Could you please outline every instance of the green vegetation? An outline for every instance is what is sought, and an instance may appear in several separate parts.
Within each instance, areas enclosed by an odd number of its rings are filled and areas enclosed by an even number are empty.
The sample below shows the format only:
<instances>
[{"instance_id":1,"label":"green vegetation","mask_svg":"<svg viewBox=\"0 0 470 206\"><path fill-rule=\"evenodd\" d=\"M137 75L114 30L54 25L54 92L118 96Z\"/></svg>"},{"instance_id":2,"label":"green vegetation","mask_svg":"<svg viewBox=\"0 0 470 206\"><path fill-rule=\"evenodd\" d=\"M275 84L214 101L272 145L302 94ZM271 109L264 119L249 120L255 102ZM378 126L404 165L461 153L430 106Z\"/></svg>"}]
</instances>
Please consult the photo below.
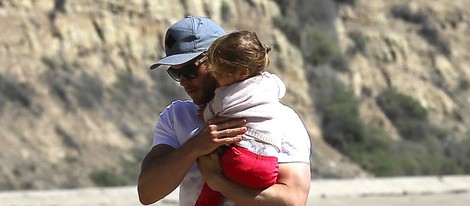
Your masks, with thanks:
<instances>
[{"instance_id":1,"label":"green vegetation","mask_svg":"<svg viewBox=\"0 0 470 206\"><path fill-rule=\"evenodd\" d=\"M283 16L273 17L273 24L281 30L292 43L296 45L300 45L301 33L300 34L301 31L297 28L300 27L296 24L299 24L293 20L288 19Z\"/></svg>"},{"instance_id":2,"label":"green vegetation","mask_svg":"<svg viewBox=\"0 0 470 206\"><path fill-rule=\"evenodd\" d=\"M434 125L429 121L426 109L417 101L392 89L385 90L376 97L376 102L399 133L401 140L392 140L382 128L367 124L362 121L358 110L360 100L337 79L336 71L345 72L349 71L348 62L339 49L333 24L334 19L337 12L337 4L348 4L354 6L355 1L341 0L316 0L312 1L302 0L275 0L281 10L281 16L273 18L273 24L285 33L291 43L297 46L303 54L305 71L310 84L312 98L319 116L325 140L332 146L359 164L366 170L378 176L421 175L453 174L468 173L470 169L470 141L470 137L460 138L458 133ZM420 26L419 34L439 51L446 55L450 55L448 43L439 33L432 19L422 11L412 11L407 5L397 5L390 10L391 14L395 17ZM360 31L353 31L347 34L354 43L354 47L347 50L349 55L359 53L367 57L367 40ZM461 81L459 85L463 89L468 88L469 82ZM363 95L372 96L371 92Z\"/></svg>"},{"instance_id":3,"label":"green vegetation","mask_svg":"<svg viewBox=\"0 0 470 206\"><path fill-rule=\"evenodd\" d=\"M105 88L100 78L89 74L82 69L80 64L76 62L69 62L61 58L57 58L43 57L42 60L43 64L49 68L44 75L44 80L49 86L51 91L57 98L63 102L64 107L68 110L75 110L70 106L74 103L77 103L81 108L92 109L101 104L104 98Z\"/></svg>"},{"instance_id":4,"label":"green vegetation","mask_svg":"<svg viewBox=\"0 0 470 206\"><path fill-rule=\"evenodd\" d=\"M449 43L446 38L441 35L438 31L436 23L426 14L420 10L414 11L410 9L408 5L400 4L392 7L390 11L392 15L396 18L400 18L408 22L421 25L421 28L419 33L429 44L434 45L436 49L446 56L451 56L451 51Z\"/></svg>"},{"instance_id":5,"label":"green vegetation","mask_svg":"<svg viewBox=\"0 0 470 206\"><path fill-rule=\"evenodd\" d=\"M392 89L384 90L377 98L378 104L400 133L403 139L399 140L392 140L384 130L375 126L365 124L361 119L358 109L359 101L354 94L326 73L317 73L315 85L324 85L320 87L322 99L316 102L317 111L321 114L322 129L326 142L356 162L364 169L378 176L438 175L451 174L460 174L468 171L470 164L470 140L465 144L460 143L449 144L445 147L444 141L450 141L445 138L452 134L447 131L439 128L428 122L426 110L415 100Z\"/></svg>"},{"instance_id":6,"label":"green vegetation","mask_svg":"<svg viewBox=\"0 0 470 206\"><path fill-rule=\"evenodd\" d=\"M452 135L451 133L430 123L427 117L427 110L421 106L418 101L391 88L384 91L377 96L376 100L378 104L399 132L403 139L393 150L392 160L400 164L402 170L396 172L403 175L419 175L442 174L456 174L464 172L463 165L456 160L456 158L451 156L446 153L446 149L442 146L448 137Z\"/></svg>"},{"instance_id":7,"label":"green vegetation","mask_svg":"<svg viewBox=\"0 0 470 206\"><path fill-rule=\"evenodd\" d=\"M121 167L115 170L97 170L90 173L89 176L90 178L96 186L106 187L115 186L131 185L135 184L139 174L140 170L140 164L143 158L147 151L148 150L137 149L133 151L135 159L130 160L126 159L121 159Z\"/></svg>"},{"instance_id":8,"label":"green vegetation","mask_svg":"<svg viewBox=\"0 0 470 206\"><path fill-rule=\"evenodd\" d=\"M359 31L351 31L353 32L349 32L348 35L353 41L355 45L355 46L352 51L353 53L358 52L362 54L367 57L368 56L367 45L367 41L363 34Z\"/></svg>"},{"instance_id":9,"label":"green vegetation","mask_svg":"<svg viewBox=\"0 0 470 206\"><path fill-rule=\"evenodd\" d=\"M229 5L224 1L222 1L221 8L221 12L222 20L225 21L230 21L230 20L232 16L232 15Z\"/></svg>"},{"instance_id":10,"label":"green vegetation","mask_svg":"<svg viewBox=\"0 0 470 206\"><path fill-rule=\"evenodd\" d=\"M101 171L96 171L91 173L90 176L91 180L95 183L95 185L103 187L120 186L126 185L127 183L125 179L120 175L107 171L99 170Z\"/></svg>"},{"instance_id":11,"label":"green vegetation","mask_svg":"<svg viewBox=\"0 0 470 206\"><path fill-rule=\"evenodd\" d=\"M464 173L469 174L470 172L470 132L463 136L463 137L458 139L456 138L449 139L444 149L445 154L456 161L462 168Z\"/></svg>"},{"instance_id":12,"label":"green vegetation","mask_svg":"<svg viewBox=\"0 0 470 206\"><path fill-rule=\"evenodd\" d=\"M354 6L356 2L356 0L333 0L336 2L342 4L346 4L353 5Z\"/></svg>"},{"instance_id":13,"label":"green vegetation","mask_svg":"<svg viewBox=\"0 0 470 206\"><path fill-rule=\"evenodd\" d=\"M428 129L427 113L426 109L421 106L418 101L415 100L408 96L399 93L393 89L387 89L377 96L377 102L384 112L388 118L392 121L399 131L402 137L409 140L414 140L418 141L424 139L426 136Z\"/></svg>"},{"instance_id":14,"label":"green vegetation","mask_svg":"<svg viewBox=\"0 0 470 206\"><path fill-rule=\"evenodd\" d=\"M331 65L334 70L344 72L349 70L347 61L340 51L336 37L336 32L333 24L335 17L338 2L326 0L295 0L276 0L281 10L282 16L274 17L273 24L286 34L286 36L292 44L297 45L302 52L305 62L313 66L326 65Z\"/></svg>"},{"instance_id":15,"label":"green vegetation","mask_svg":"<svg viewBox=\"0 0 470 206\"><path fill-rule=\"evenodd\" d=\"M18 81L17 79L6 77L0 74L0 112L1 110L1 106L8 102L6 101L19 103L22 106L27 108L31 106L32 102L32 100L31 99L35 92L33 88L32 88L26 84Z\"/></svg>"},{"instance_id":16,"label":"green vegetation","mask_svg":"<svg viewBox=\"0 0 470 206\"><path fill-rule=\"evenodd\" d=\"M332 65L335 70L340 71L348 71L348 66L347 61L344 57L339 50L335 37L328 33L318 28L313 27L300 31L296 28L294 24L282 18L276 18L272 21L279 27L283 28L284 32L290 33L289 38L292 42L297 42L302 51L303 56L307 63L316 66L325 64Z\"/></svg>"},{"instance_id":17,"label":"green vegetation","mask_svg":"<svg viewBox=\"0 0 470 206\"><path fill-rule=\"evenodd\" d=\"M306 36L305 41L303 45L305 45L304 50L303 48L305 58L313 65L318 65L322 64L329 63L340 54L334 38L321 30L312 28L306 31Z\"/></svg>"},{"instance_id":18,"label":"green vegetation","mask_svg":"<svg viewBox=\"0 0 470 206\"><path fill-rule=\"evenodd\" d=\"M341 86L336 86L334 90L329 94L332 96L326 97L327 101L321 102L322 105L317 105L318 109L322 114L322 127L326 141L332 146L340 151L362 166L366 170L380 176L392 175L394 166L393 162L387 161L389 157L391 149L392 141L383 129L376 127L364 124L360 118L358 108L358 101L354 94Z\"/></svg>"}]
</instances>

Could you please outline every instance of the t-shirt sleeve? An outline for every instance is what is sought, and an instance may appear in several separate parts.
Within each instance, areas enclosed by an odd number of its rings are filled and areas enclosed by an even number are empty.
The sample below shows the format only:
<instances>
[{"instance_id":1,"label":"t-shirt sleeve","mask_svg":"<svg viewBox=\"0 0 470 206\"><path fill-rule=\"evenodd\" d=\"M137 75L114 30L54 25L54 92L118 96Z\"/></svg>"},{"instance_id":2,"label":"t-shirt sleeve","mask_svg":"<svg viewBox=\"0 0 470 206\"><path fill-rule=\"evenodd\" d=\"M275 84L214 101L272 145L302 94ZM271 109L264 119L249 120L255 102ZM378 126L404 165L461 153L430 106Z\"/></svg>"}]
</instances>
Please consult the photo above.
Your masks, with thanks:
<instances>
[{"instance_id":1,"label":"t-shirt sleeve","mask_svg":"<svg viewBox=\"0 0 470 206\"><path fill-rule=\"evenodd\" d=\"M180 145L177 139L176 135L175 130L173 127L173 125L171 117L172 107L168 107L160 114L160 118L156 125L154 129L153 136L153 142L152 147L159 144L165 144L175 148L179 147Z\"/></svg>"},{"instance_id":2,"label":"t-shirt sleeve","mask_svg":"<svg viewBox=\"0 0 470 206\"><path fill-rule=\"evenodd\" d=\"M290 110L285 117L286 117L286 125L284 128L286 132L284 132L284 137L282 138L281 149L281 153L278 158L278 162L282 163L303 162L309 164L310 164L311 149L311 141L307 131L303 123L298 115L292 110Z\"/></svg>"}]
</instances>

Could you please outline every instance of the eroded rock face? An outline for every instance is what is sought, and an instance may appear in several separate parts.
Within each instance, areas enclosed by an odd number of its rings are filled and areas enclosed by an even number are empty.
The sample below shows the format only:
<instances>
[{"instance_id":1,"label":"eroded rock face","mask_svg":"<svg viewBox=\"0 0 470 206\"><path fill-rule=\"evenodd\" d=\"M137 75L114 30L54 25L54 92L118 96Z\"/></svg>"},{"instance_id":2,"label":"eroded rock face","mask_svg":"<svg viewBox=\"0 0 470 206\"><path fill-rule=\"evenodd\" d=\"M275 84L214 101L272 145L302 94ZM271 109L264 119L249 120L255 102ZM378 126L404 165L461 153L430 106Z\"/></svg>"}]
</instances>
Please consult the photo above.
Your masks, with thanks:
<instances>
[{"instance_id":1,"label":"eroded rock face","mask_svg":"<svg viewBox=\"0 0 470 206\"><path fill-rule=\"evenodd\" d=\"M305 119L305 123L314 137L321 138L318 127L310 114L314 113L311 99L308 95L308 84L303 73L301 56L296 48L289 44L281 32L271 29L270 20L279 10L272 1L229 2L219 1L188 1L186 5L165 1L65 1L45 1L2 1L0 5L0 28L3 32L0 42L0 57L2 64L0 71L2 94L0 98L1 125L0 132L3 142L0 146L0 157L4 163L0 175L0 189L36 189L91 186L90 174L102 171L122 173L137 173L141 159L151 145L152 129L160 111L174 99L187 97L176 83L170 81L164 71L148 71L148 66L158 58L164 55L162 41L168 26L187 15L209 16L224 25L228 31L240 28L255 29L266 43L277 44L280 49L280 53L273 52L271 71L279 74L293 90L286 95L285 102L293 106ZM235 21L239 17L250 17L258 20L245 23ZM277 68L275 62L290 61L289 68ZM220 9L223 3L226 10L223 15ZM224 22L223 18L234 20Z\"/></svg>"},{"instance_id":2,"label":"eroded rock face","mask_svg":"<svg viewBox=\"0 0 470 206\"><path fill-rule=\"evenodd\" d=\"M264 43L276 45L276 49L272 52L270 70L283 78L289 90L283 102L296 109L307 127L315 146L312 168L315 176L355 177L366 173L323 142L322 137L304 69L304 63L300 51L287 41L287 37L272 24L272 18L280 14L279 9L273 1L264 0L242 1L187 1L183 4L166 1L103 1L29 0L20 1L6 0L0 2L0 63L0 135L2 139L0 146L0 157L3 166L0 172L0 189L37 189L93 186L90 174L103 171L111 171L135 177L141 159L151 145L152 129L160 111L174 99L188 98L178 86L168 78L163 70L150 72L147 68L155 60L164 55L162 42L167 26L187 15L209 16L223 25L226 30L246 29L256 31ZM470 8L466 1L437 1L430 5L424 0L416 0L409 4L409 8L431 14L430 18L437 31L448 43L451 49L451 55L437 51L434 45L420 35L420 25L391 16L390 8L397 4L405 4L409 1L372 1L358 0L354 8L346 5L341 6L336 26L341 47L345 51L354 44L347 34L352 31L360 31L367 41L367 56L359 54L348 56L351 73L338 73L339 78L362 98L361 111L364 120L383 126L394 138L400 138L373 100L374 96L390 85L417 99L427 108L433 121L463 130L467 130L469 105L468 83L470 74L468 60L469 39L463 34L468 33L469 13L464 8ZM366 90L371 92L366 97L361 93Z\"/></svg>"},{"instance_id":3,"label":"eroded rock face","mask_svg":"<svg viewBox=\"0 0 470 206\"><path fill-rule=\"evenodd\" d=\"M463 51L470 47L470 42L464 35L468 30L470 13L459 8L470 8L470 3L465 1L443 2L435 2L428 4L423 0L409 1L357 1L354 8L348 6L340 8L342 33L340 37L344 51L354 43L352 39L347 36L350 31L359 32L366 40L367 55L362 54L350 56L352 73L342 78L346 84L351 85L357 96L364 96L361 91L372 91L372 98L386 87L393 87L403 93L416 99L428 110L430 119L433 123L462 131L467 131L469 108L466 104L469 100L470 92L467 87L469 80L469 69L466 65L468 55ZM381 112L368 107L362 111L365 116L377 116Z\"/></svg>"}]
</instances>

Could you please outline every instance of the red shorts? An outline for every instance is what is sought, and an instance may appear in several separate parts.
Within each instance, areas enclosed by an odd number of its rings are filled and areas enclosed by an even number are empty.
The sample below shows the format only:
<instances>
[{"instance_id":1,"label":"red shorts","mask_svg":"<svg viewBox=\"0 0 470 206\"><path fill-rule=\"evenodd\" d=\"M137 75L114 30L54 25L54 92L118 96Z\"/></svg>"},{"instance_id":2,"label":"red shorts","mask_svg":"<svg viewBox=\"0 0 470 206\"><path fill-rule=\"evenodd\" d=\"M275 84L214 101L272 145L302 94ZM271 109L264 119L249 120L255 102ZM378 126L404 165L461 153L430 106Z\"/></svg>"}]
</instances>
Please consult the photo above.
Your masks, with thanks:
<instances>
[{"instance_id":1,"label":"red shorts","mask_svg":"<svg viewBox=\"0 0 470 206\"><path fill-rule=\"evenodd\" d=\"M279 170L277 157L261 155L254 153L245 148L237 146L229 146L220 156L220 163L223 173L228 179L245 187L255 189L266 188L276 183ZM214 191L205 183L195 205L198 206L219 206L223 196L218 192Z\"/></svg>"},{"instance_id":2,"label":"red shorts","mask_svg":"<svg viewBox=\"0 0 470 206\"><path fill-rule=\"evenodd\" d=\"M261 155L254 153L245 148L237 146L230 146L220 157L220 162L224 175L231 180L246 187L255 189L268 187L276 183L278 172L278 157Z\"/></svg>"}]
</instances>

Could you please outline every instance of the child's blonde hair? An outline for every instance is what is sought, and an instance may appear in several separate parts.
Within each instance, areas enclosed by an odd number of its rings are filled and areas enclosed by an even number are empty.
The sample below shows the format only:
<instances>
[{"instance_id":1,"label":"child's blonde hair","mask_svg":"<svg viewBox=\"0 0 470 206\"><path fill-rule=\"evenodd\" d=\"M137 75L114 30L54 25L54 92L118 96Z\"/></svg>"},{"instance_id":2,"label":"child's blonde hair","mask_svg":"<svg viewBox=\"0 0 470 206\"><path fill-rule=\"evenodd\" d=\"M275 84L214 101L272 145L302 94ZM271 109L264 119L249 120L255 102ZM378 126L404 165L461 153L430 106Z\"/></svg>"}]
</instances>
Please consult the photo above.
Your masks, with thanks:
<instances>
[{"instance_id":1,"label":"child's blonde hair","mask_svg":"<svg viewBox=\"0 0 470 206\"><path fill-rule=\"evenodd\" d=\"M209 63L218 69L218 72L222 72L230 75L235 74L238 69L247 68L249 72L248 77L254 76L266 70L269 64L268 52L269 53L273 47L268 47L262 44L255 32L247 31L236 31L223 36L214 41L212 45L209 48L207 54Z\"/></svg>"}]
</instances>

